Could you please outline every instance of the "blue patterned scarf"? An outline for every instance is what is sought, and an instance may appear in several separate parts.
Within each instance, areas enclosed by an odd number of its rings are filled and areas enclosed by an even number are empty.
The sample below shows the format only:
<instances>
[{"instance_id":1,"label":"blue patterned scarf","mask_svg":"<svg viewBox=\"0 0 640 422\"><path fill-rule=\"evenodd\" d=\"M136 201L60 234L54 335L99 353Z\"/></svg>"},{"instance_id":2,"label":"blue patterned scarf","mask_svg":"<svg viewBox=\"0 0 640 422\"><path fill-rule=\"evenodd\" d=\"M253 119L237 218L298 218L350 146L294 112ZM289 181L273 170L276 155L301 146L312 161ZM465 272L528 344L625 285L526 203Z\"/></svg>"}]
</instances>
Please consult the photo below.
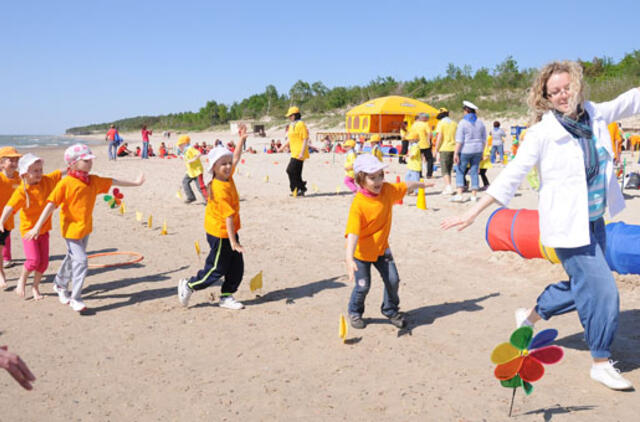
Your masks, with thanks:
<instances>
[{"instance_id":1,"label":"blue patterned scarf","mask_svg":"<svg viewBox=\"0 0 640 422\"><path fill-rule=\"evenodd\" d=\"M553 112L558 121L573 137L577 139L583 151L584 161L587 183L590 185L599 172L599 164L597 150L595 145L596 141L594 137L589 114L581 108L578 108L578 119L575 120L565 115L554 109Z\"/></svg>"}]
</instances>

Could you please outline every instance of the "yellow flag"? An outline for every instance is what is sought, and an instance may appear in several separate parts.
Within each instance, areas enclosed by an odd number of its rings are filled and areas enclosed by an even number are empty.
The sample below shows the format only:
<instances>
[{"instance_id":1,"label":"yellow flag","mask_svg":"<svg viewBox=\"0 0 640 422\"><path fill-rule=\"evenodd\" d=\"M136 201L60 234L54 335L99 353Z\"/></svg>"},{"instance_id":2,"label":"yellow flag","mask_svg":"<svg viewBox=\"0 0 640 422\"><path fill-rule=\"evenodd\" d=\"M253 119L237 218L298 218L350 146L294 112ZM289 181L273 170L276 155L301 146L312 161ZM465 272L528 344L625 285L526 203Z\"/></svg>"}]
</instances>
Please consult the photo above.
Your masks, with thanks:
<instances>
[{"instance_id":1,"label":"yellow flag","mask_svg":"<svg viewBox=\"0 0 640 422\"><path fill-rule=\"evenodd\" d=\"M293 197L297 197L297 188L294 188L293 194L292 192Z\"/></svg>"},{"instance_id":2,"label":"yellow flag","mask_svg":"<svg viewBox=\"0 0 640 422\"><path fill-rule=\"evenodd\" d=\"M340 194L341 190L340 186L338 185L336 188L336 194Z\"/></svg>"},{"instance_id":3,"label":"yellow flag","mask_svg":"<svg viewBox=\"0 0 640 422\"><path fill-rule=\"evenodd\" d=\"M198 241L195 241L194 246L195 244L195 249L198 256L199 258L201 251L200 246Z\"/></svg>"},{"instance_id":4,"label":"yellow flag","mask_svg":"<svg viewBox=\"0 0 640 422\"><path fill-rule=\"evenodd\" d=\"M124 215L126 211L125 204L123 200L120 205L120 206L119 210L121 215Z\"/></svg>"},{"instance_id":5,"label":"yellow flag","mask_svg":"<svg viewBox=\"0 0 640 422\"><path fill-rule=\"evenodd\" d=\"M268 183L269 181L269 177L267 174L264 179L265 183Z\"/></svg>"},{"instance_id":6,"label":"yellow flag","mask_svg":"<svg viewBox=\"0 0 640 422\"><path fill-rule=\"evenodd\" d=\"M314 193L317 193L319 190L317 185L313 184L313 187L312 188Z\"/></svg>"},{"instance_id":7,"label":"yellow flag","mask_svg":"<svg viewBox=\"0 0 640 422\"><path fill-rule=\"evenodd\" d=\"M181 200L183 199L182 195L180 190L179 189L176 193L176 197Z\"/></svg>"},{"instance_id":8,"label":"yellow flag","mask_svg":"<svg viewBox=\"0 0 640 422\"><path fill-rule=\"evenodd\" d=\"M136 219L138 222L142 222L143 217L143 213L139 211L136 211Z\"/></svg>"},{"instance_id":9,"label":"yellow flag","mask_svg":"<svg viewBox=\"0 0 640 422\"><path fill-rule=\"evenodd\" d=\"M347 331L348 333L347 327L346 320L343 314L340 315L339 328L339 336L345 343L347 336Z\"/></svg>"},{"instance_id":10,"label":"yellow flag","mask_svg":"<svg viewBox=\"0 0 640 422\"><path fill-rule=\"evenodd\" d=\"M152 215L149 215L147 224L148 226L148 228L152 228Z\"/></svg>"},{"instance_id":11,"label":"yellow flag","mask_svg":"<svg viewBox=\"0 0 640 422\"><path fill-rule=\"evenodd\" d=\"M262 289L263 285L262 272L261 270L258 274L253 277L250 281L250 288L251 292L254 292L255 290Z\"/></svg>"},{"instance_id":12,"label":"yellow flag","mask_svg":"<svg viewBox=\"0 0 640 422\"><path fill-rule=\"evenodd\" d=\"M251 178L251 174L249 171L247 174L247 178Z\"/></svg>"},{"instance_id":13,"label":"yellow flag","mask_svg":"<svg viewBox=\"0 0 640 422\"><path fill-rule=\"evenodd\" d=\"M167 235L167 225L166 220L163 221L163 225L161 231L161 233L159 234L163 235Z\"/></svg>"}]
</instances>

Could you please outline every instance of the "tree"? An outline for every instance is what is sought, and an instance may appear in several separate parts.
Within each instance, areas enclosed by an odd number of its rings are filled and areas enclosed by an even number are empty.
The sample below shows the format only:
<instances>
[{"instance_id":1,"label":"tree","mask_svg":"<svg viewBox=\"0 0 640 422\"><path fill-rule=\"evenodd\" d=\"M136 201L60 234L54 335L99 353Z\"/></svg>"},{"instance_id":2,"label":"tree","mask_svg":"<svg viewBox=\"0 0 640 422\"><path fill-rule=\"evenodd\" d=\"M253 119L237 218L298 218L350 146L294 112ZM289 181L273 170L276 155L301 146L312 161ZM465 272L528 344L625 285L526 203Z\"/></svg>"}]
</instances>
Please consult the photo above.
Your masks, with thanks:
<instances>
[{"instance_id":1,"label":"tree","mask_svg":"<svg viewBox=\"0 0 640 422\"><path fill-rule=\"evenodd\" d=\"M301 104L308 100L312 95L311 87L308 83L301 80L299 80L290 88L289 93L291 103Z\"/></svg>"}]
</instances>

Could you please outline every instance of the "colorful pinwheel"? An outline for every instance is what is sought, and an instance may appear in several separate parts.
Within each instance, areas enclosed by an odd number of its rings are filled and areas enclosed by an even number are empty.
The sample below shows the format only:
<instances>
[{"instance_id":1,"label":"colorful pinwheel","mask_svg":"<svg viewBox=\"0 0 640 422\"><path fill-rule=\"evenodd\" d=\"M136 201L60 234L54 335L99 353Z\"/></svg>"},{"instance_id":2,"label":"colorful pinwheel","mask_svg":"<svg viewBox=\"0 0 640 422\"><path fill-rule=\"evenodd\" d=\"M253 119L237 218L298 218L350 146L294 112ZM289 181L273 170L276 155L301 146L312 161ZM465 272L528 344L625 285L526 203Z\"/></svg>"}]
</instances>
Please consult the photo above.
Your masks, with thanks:
<instances>
[{"instance_id":1,"label":"colorful pinwheel","mask_svg":"<svg viewBox=\"0 0 640 422\"><path fill-rule=\"evenodd\" d=\"M492 362L497 364L494 373L504 387L513 388L522 387L527 395L531 394L533 387L531 383L540 379L544 373L543 364L555 364L563 358L563 349L558 346L547 346L558 336L558 331L554 329L547 329L540 332L533 338L533 328L524 326L515 330L512 334L509 342L498 345L493 351L491 355Z\"/></svg>"}]
</instances>

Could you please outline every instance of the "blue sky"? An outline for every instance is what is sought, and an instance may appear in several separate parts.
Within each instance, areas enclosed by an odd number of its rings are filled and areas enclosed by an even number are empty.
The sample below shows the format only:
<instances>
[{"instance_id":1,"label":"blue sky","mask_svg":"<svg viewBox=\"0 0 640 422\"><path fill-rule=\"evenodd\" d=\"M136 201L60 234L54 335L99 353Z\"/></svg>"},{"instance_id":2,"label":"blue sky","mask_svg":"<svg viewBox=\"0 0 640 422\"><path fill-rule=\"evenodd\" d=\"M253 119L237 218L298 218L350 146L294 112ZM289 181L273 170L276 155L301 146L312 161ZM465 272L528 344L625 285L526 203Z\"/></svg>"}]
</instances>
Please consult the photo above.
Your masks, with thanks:
<instances>
[{"instance_id":1,"label":"blue sky","mask_svg":"<svg viewBox=\"0 0 640 422\"><path fill-rule=\"evenodd\" d=\"M356 1L288 2L240 1L228 2L206 1L20 1L0 6L0 134L60 134L68 127L114 120L118 118L195 110L211 99L228 104L263 90L270 83L284 93L299 79L324 82L328 87L365 84L380 75L405 80L418 76L432 77L444 74L448 63L492 68L511 54L521 67L538 67L553 59L587 59L605 55L617 60L640 46L640 33L637 28L640 2L636 0L612 1L466 1L428 2Z\"/></svg>"}]
</instances>

